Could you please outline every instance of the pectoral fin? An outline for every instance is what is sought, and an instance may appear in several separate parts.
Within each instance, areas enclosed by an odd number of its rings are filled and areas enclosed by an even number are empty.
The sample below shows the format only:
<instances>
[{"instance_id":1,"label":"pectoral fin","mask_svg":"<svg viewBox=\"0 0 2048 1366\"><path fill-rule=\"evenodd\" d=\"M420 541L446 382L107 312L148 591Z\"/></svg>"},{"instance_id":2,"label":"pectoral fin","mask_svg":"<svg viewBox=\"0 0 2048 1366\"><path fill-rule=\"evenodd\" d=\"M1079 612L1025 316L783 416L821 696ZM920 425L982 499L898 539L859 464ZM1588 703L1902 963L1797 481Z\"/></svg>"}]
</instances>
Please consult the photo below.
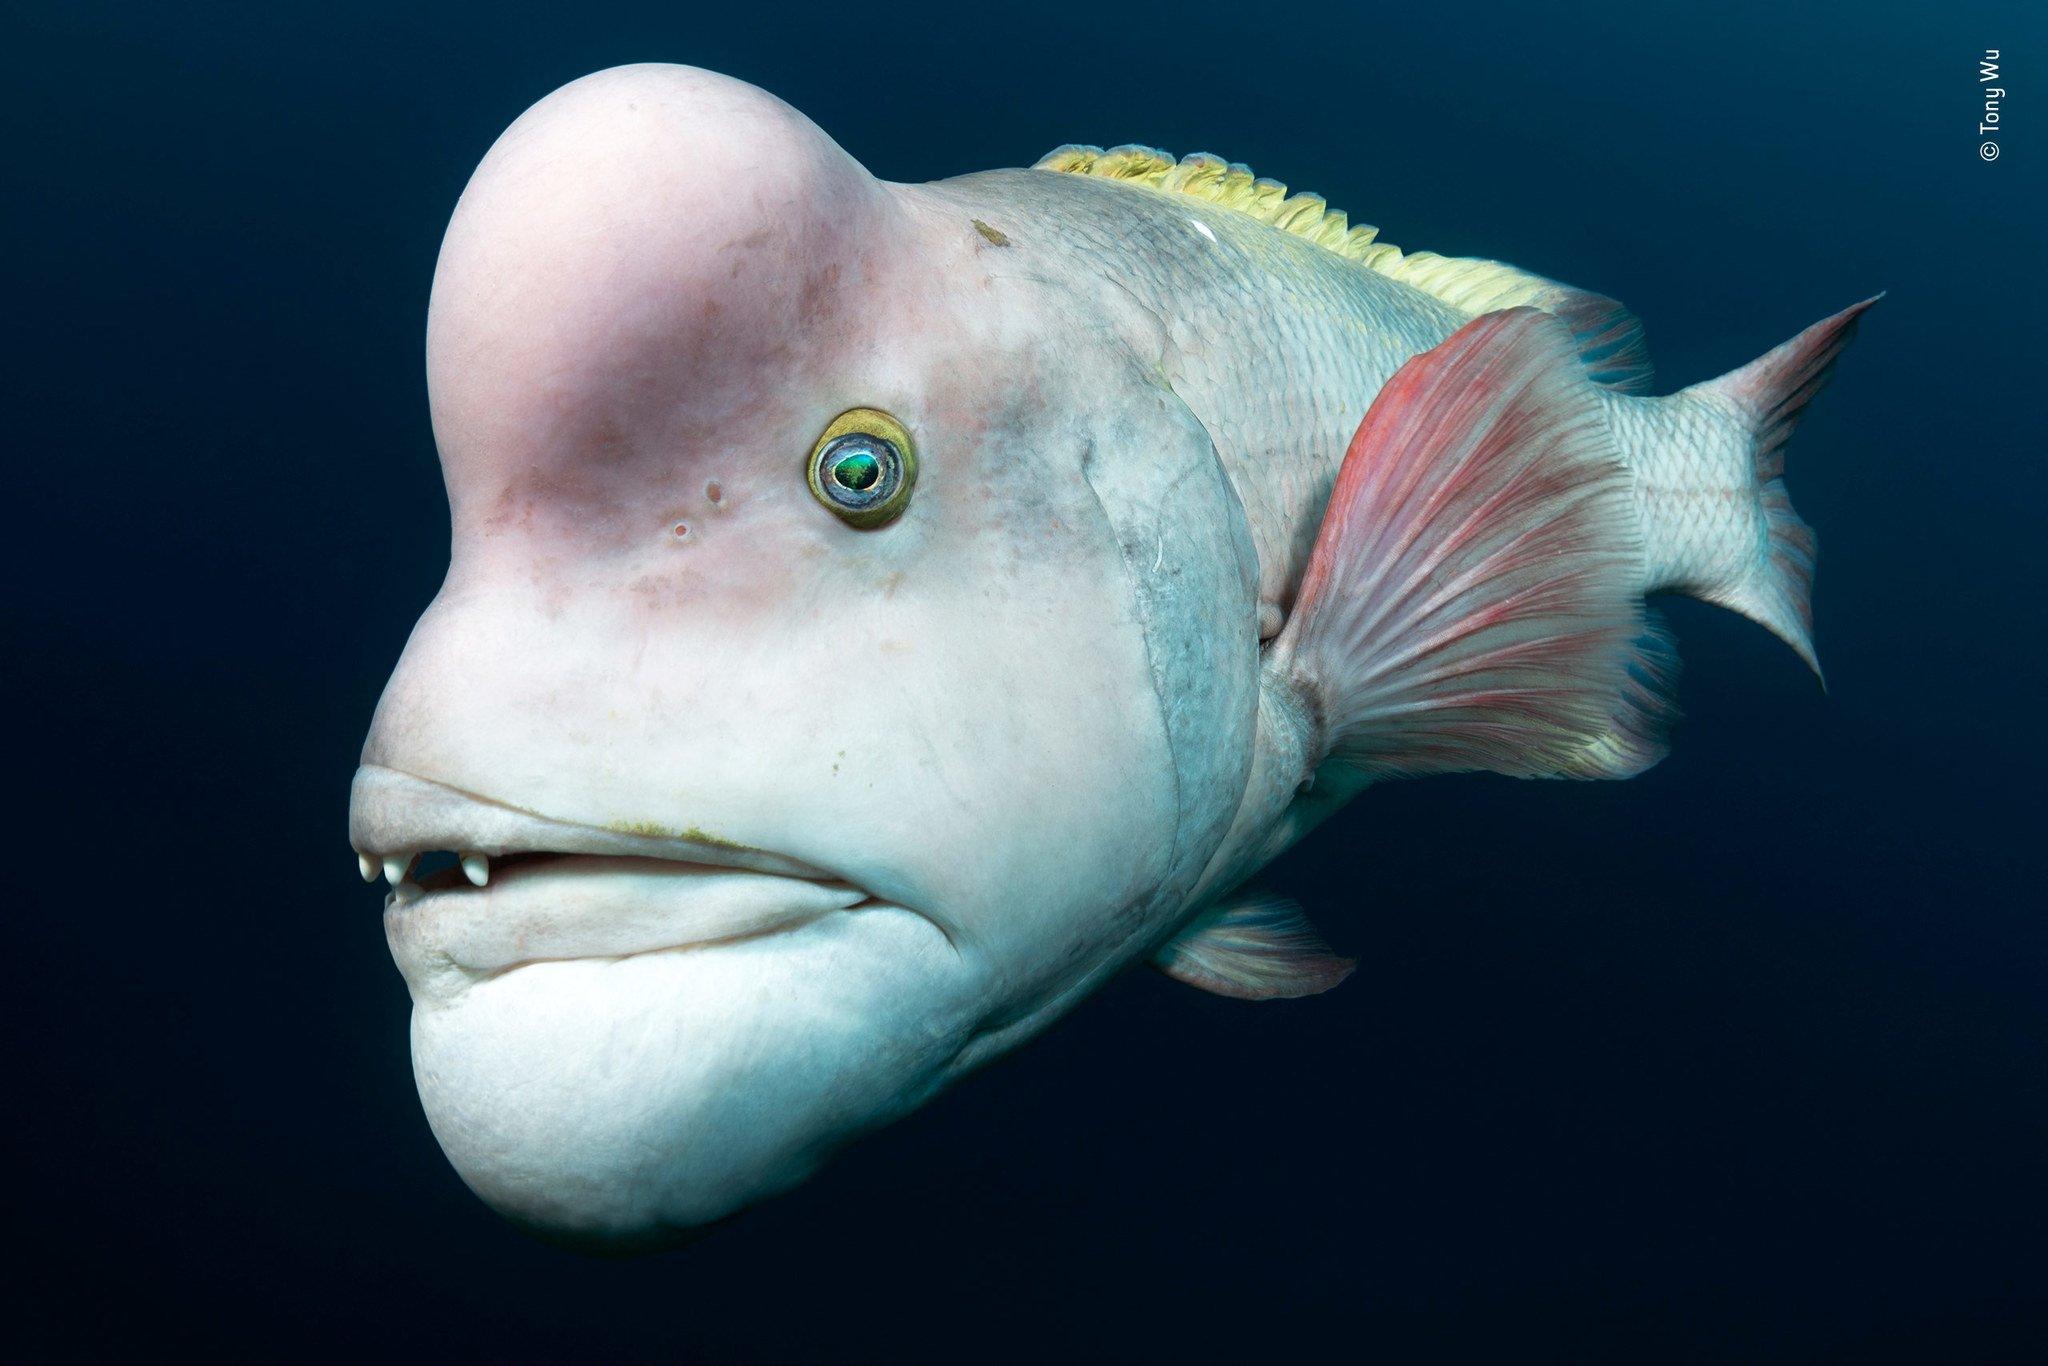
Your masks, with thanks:
<instances>
[{"instance_id":1,"label":"pectoral fin","mask_svg":"<svg viewBox=\"0 0 2048 1366\"><path fill-rule=\"evenodd\" d=\"M1565 325L1531 307L1485 315L1398 370L1370 406L1343 463L1290 620L1269 651L1269 668L1295 679L1324 728L1325 753L1374 778L1476 770L1519 776L1627 777L1662 755L1673 655L1639 598L1643 554L1629 478Z\"/></svg>"},{"instance_id":2,"label":"pectoral fin","mask_svg":"<svg viewBox=\"0 0 2048 1366\"><path fill-rule=\"evenodd\" d=\"M1353 971L1356 961L1333 954L1293 900L1270 893L1244 893L1203 918L1158 952L1153 961L1161 971L1183 982L1220 995L1249 1000L1292 998L1316 994L1334 987Z\"/></svg>"}]
</instances>

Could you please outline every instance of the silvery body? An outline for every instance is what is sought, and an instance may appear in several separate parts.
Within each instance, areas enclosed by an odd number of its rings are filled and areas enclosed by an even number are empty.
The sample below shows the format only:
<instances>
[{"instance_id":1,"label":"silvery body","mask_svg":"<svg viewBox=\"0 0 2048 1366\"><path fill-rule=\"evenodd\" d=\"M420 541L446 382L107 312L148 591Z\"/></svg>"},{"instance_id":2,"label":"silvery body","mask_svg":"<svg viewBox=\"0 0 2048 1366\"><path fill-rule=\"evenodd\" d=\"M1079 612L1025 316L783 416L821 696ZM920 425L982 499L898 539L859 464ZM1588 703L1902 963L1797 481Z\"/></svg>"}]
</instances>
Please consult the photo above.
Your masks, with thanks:
<instances>
[{"instance_id":1,"label":"silvery body","mask_svg":"<svg viewBox=\"0 0 2048 1366\"><path fill-rule=\"evenodd\" d=\"M414 995L413 1063L432 1128L465 1181L507 1216L553 1236L623 1244L659 1242L794 1184L839 1146L1035 1034L1113 973L1155 952L1367 781L1331 764L1267 645L1288 618L1352 430L1398 367L1454 334L1471 314L1244 213L1082 176L1002 170L919 187L878 182L806 119L757 89L686 67L627 67L576 81L527 112L492 148L462 197L443 245L429 312L427 379L452 514L452 563L378 706L354 792L351 836L369 871L435 848L475 853L488 885L405 886L385 912L394 952ZM874 530L849 527L812 497L804 468L821 428L856 407L888 412L914 437L920 473L903 516ZM1614 394L1614 439L1638 468L1688 425L1711 447L1714 412ZM1679 578L1686 547L1645 532L1641 588ZM571 854L522 869L521 852Z\"/></svg>"}]
</instances>

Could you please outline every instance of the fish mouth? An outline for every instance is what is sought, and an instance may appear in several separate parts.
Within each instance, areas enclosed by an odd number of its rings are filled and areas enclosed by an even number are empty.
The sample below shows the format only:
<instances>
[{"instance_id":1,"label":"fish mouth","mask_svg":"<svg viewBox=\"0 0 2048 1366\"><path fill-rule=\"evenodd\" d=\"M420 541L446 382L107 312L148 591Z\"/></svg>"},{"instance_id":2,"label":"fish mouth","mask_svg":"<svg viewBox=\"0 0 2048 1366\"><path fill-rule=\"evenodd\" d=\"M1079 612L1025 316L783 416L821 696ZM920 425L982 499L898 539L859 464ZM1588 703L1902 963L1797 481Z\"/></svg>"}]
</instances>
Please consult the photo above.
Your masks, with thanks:
<instances>
[{"instance_id":1,"label":"fish mouth","mask_svg":"<svg viewBox=\"0 0 2048 1366\"><path fill-rule=\"evenodd\" d=\"M388 767L364 764L351 787L350 836L364 880L388 879L383 918L394 957L413 989L475 984L531 964L689 951L794 930L832 913L893 907L825 871L781 854L731 843L696 830L671 832L644 825L606 827L561 820ZM449 865L428 873L424 867L450 855Z\"/></svg>"}]
</instances>

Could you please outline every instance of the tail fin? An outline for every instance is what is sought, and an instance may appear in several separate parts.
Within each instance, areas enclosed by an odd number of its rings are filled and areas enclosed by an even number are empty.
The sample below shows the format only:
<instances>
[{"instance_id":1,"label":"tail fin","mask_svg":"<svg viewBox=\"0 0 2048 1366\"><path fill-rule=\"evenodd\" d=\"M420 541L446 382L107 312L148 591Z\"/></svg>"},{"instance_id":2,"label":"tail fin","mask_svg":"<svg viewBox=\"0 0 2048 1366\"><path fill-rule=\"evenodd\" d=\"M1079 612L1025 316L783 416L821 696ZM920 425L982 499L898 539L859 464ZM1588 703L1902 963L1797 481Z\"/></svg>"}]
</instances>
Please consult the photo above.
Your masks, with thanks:
<instances>
[{"instance_id":1,"label":"tail fin","mask_svg":"<svg viewBox=\"0 0 2048 1366\"><path fill-rule=\"evenodd\" d=\"M1826 383L1836 361L1853 336L1861 314L1882 297L1881 293L1824 319L1745 366L1686 392L1711 397L1733 408L1750 435L1755 486L1764 524L1764 543L1741 577L1693 589L1698 596L1747 616L1782 638L1821 677L1821 671L1813 645L1811 595L1817 548L1816 535L1793 508L1783 478L1786 445L1807 404Z\"/></svg>"}]
</instances>

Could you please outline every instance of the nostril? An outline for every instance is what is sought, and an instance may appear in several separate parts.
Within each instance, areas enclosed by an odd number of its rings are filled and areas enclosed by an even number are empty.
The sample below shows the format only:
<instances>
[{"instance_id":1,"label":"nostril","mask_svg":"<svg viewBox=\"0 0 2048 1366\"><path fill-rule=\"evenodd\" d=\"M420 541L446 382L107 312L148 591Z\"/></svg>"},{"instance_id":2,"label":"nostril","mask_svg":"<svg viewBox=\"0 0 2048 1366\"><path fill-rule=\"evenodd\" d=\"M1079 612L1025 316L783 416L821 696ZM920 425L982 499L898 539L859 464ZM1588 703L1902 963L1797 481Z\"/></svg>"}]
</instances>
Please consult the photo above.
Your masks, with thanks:
<instances>
[{"instance_id":1,"label":"nostril","mask_svg":"<svg viewBox=\"0 0 2048 1366\"><path fill-rule=\"evenodd\" d=\"M722 503L723 493L722 486L719 481L712 480L705 486L705 494L710 503L717 504Z\"/></svg>"},{"instance_id":2,"label":"nostril","mask_svg":"<svg viewBox=\"0 0 2048 1366\"><path fill-rule=\"evenodd\" d=\"M686 523L678 522L673 529L673 535L679 539L687 537L689 533L689 529Z\"/></svg>"}]
</instances>

